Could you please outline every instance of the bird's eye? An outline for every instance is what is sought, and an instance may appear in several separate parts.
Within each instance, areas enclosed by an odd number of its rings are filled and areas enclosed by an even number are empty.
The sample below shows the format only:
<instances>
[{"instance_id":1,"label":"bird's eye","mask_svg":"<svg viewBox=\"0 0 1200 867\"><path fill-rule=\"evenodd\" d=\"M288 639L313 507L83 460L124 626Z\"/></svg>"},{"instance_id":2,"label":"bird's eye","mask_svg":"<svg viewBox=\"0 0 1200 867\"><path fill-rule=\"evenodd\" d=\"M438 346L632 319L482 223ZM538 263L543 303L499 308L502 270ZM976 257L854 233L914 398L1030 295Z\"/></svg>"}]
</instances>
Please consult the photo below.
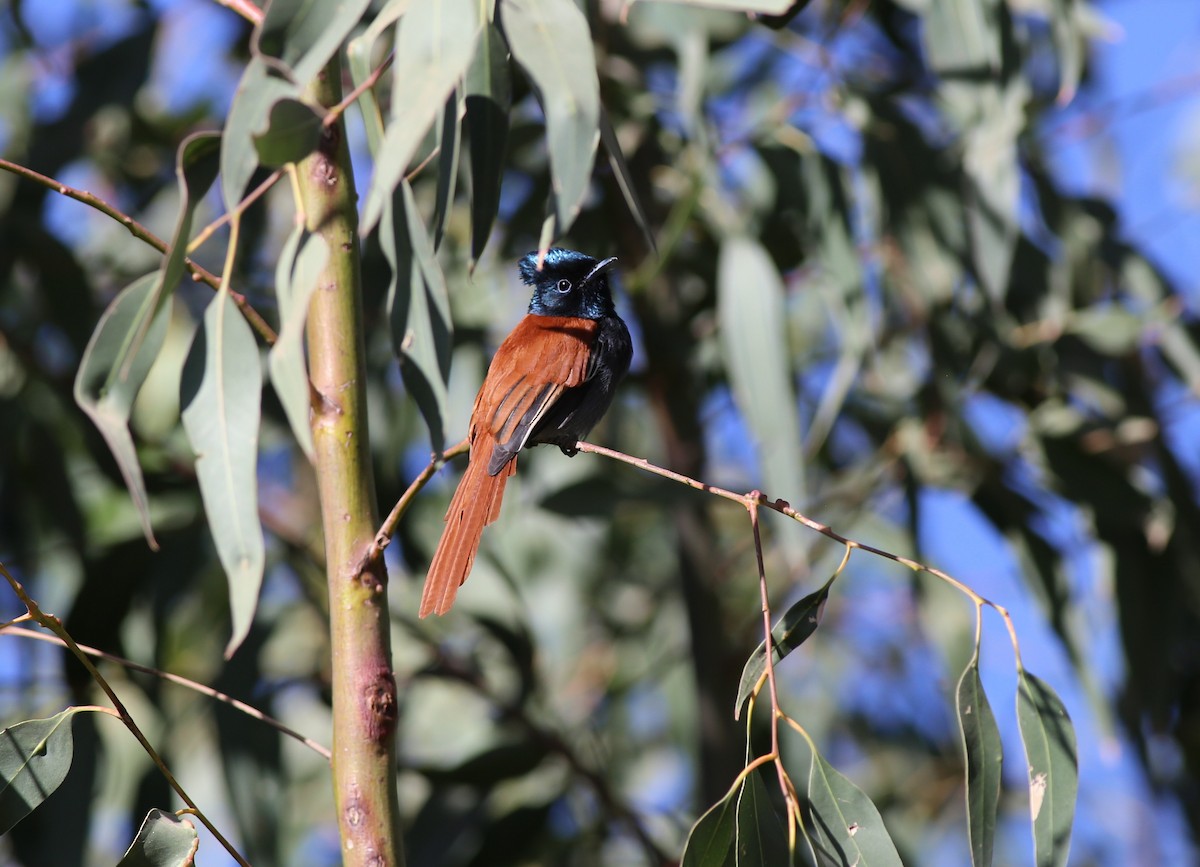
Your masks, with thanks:
<instances>
[{"instance_id":1,"label":"bird's eye","mask_svg":"<svg viewBox=\"0 0 1200 867\"><path fill-rule=\"evenodd\" d=\"M564 294L568 292L572 289L572 282L566 279L560 279L557 284L557 291Z\"/></svg>"}]
</instances>

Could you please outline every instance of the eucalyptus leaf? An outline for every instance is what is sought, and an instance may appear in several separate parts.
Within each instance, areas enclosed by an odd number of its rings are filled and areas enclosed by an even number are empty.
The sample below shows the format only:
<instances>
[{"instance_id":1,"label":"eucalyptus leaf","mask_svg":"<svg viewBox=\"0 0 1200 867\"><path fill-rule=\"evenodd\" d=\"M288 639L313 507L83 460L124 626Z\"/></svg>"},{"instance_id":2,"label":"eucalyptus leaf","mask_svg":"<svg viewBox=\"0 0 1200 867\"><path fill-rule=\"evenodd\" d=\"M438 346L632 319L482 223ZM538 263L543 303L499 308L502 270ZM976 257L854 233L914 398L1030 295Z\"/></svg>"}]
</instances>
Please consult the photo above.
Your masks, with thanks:
<instances>
[{"instance_id":1,"label":"eucalyptus leaf","mask_svg":"<svg viewBox=\"0 0 1200 867\"><path fill-rule=\"evenodd\" d=\"M807 792L811 813L811 820L808 826L809 841L825 858L817 858L818 863L830 863L845 867L902 867L902 861L875 805L857 786L831 766L810 744L812 760L807 785Z\"/></svg>"},{"instance_id":2,"label":"eucalyptus leaf","mask_svg":"<svg viewBox=\"0 0 1200 867\"><path fill-rule=\"evenodd\" d=\"M790 607L780 620L772 629L772 661L776 664L814 633L821 620L830 585L828 582L818 590L806 596ZM741 709L766 671L766 643L764 639L746 661L740 680L735 707L735 719L740 718Z\"/></svg>"},{"instance_id":3,"label":"eucalyptus leaf","mask_svg":"<svg viewBox=\"0 0 1200 867\"><path fill-rule=\"evenodd\" d=\"M265 558L264 539L258 515L257 474L257 448L260 420L262 382L259 355L253 334L227 293L221 292L211 299L184 366L181 390L182 424L196 457L196 473L209 525L229 585L232 634L224 652L228 658L244 640L252 623L263 576Z\"/></svg>"},{"instance_id":4,"label":"eucalyptus leaf","mask_svg":"<svg viewBox=\"0 0 1200 867\"><path fill-rule=\"evenodd\" d=\"M736 835L734 845L737 867L777 867L791 863L788 836L775 801L771 797L763 778L763 770L757 770L749 774L737 798Z\"/></svg>"},{"instance_id":5,"label":"eucalyptus leaf","mask_svg":"<svg viewBox=\"0 0 1200 867\"><path fill-rule=\"evenodd\" d=\"M314 447L309 419L310 405L310 383L304 355L304 330L311 297L318 284L319 277L328 260L328 247L323 236L308 234L303 226L297 226L282 248L276 272L276 289L281 323L278 338L268 355L268 368L272 384L282 404L290 426L298 442L310 461L314 460Z\"/></svg>"},{"instance_id":6,"label":"eucalyptus leaf","mask_svg":"<svg viewBox=\"0 0 1200 867\"><path fill-rule=\"evenodd\" d=\"M148 812L136 837L116 867L192 867L199 845L198 833L191 821L179 818L175 814L155 808Z\"/></svg>"},{"instance_id":7,"label":"eucalyptus leaf","mask_svg":"<svg viewBox=\"0 0 1200 867\"><path fill-rule=\"evenodd\" d=\"M437 138L438 155L438 176L433 223L433 245L434 251L440 246L453 202L458 171L461 142L461 125L459 121L464 109L464 95L461 88L456 88L447 100Z\"/></svg>"},{"instance_id":8,"label":"eucalyptus leaf","mask_svg":"<svg viewBox=\"0 0 1200 867\"><path fill-rule=\"evenodd\" d=\"M657 255L657 246L650 227L648 218L635 188L633 179L608 113L602 106L599 117L600 138L603 143L615 178L627 206L646 242L648 249Z\"/></svg>"},{"instance_id":9,"label":"eucalyptus leaf","mask_svg":"<svg viewBox=\"0 0 1200 867\"><path fill-rule=\"evenodd\" d=\"M1022 670L1019 674L1017 697L1017 716L1028 765L1031 815L1037 867L1063 867L1067 864L1078 785L1078 771L1075 732L1065 706L1051 687L1033 675Z\"/></svg>"},{"instance_id":10,"label":"eucalyptus leaf","mask_svg":"<svg viewBox=\"0 0 1200 867\"><path fill-rule=\"evenodd\" d=\"M69 708L49 718L24 721L0 730L0 834L5 834L35 809L61 785L71 767L73 756L72 720L80 708Z\"/></svg>"},{"instance_id":11,"label":"eucalyptus leaf","mask_svg":"<svg viewBox=\"0 0 1200 867\"><path fill-rule=\"evenodd\" d=\"M707 810L693 825L686 840L681 860L681 867L724 867L732 862L731 848L736 831L738 798L743 788L739 786Z\"/></svg>"},{"instance_id":12,"label":"eucalyptus leaf","mask_svg":"<svg viewBox=\"0 0 1200 867\"><path fill-rule=\"evenodd\" d=\"M310 106L292 97L284 97L273 104L268 112L267 127L264 132L254 134L253 139L259 163L264 166L277 167L300 161L318 147L323 127L323 118Z\"/></svg>"},{"instance_id":13,"label":"eucalyptus leaf","mask_svg":"<svg viewBox=\"0 0 1200 867\"><path fill-rule=\"evenodd\" d=\"M468 70L465 81L465 115L471 183L471 258L476 261L484 250L494 221L498 212L506 151L511 103L511 77L508 48L498 27L493 23L489 23L482 29L475 56Z\"/></svg>"},{"instance_id":14,"label":"eucalyptus leaf","mask_svg":"<svg viewBox=\"0 0 1200 867\"><path fill-rule=\"evenodd\" d=\"M980 678L978 648L959 679L956 691L956 707L966 766L966 797L968 830L974 867L988 867L992 864L1002 780L1001 771L1003 751L998 728Z\"/></svg>"},{"instance_id":15,"label":"eucalyptus leaf","mask_svg":"<svg viewBox=\"0 0 1200 867\"><path fill-rule=\"evenodd\" d=\"M545 116L558 233L567 232L580 210L590 179L599 136L599 84L587 20L572 0L508 0L500 6L505 36L514 58L533 83Z\"/></svg>"},{"instance_id":16,"label":"eucalyptus leaf","mask_svg":"<svg viewBox=\"0 0 1200 867\"><path fill-rule=\"evenodd\" d=\"M306 85L324 68L370 6L372 0L272 0L266 6L263 18L256 27L252 45L256 54L264 58L298 85Z\"/></svg>"},{"instance_id":17,"label":"eucalyptus leaf","mask_svg":"<svg viewBox=\"0 0 1200 867\"><path fill-rule=\"evenodd\" d=\"M792 501L805 496L804 474L796 395L790 377L791 365L785 332L784 285L770 256L756 240L737 235L723 242L719 253L717 286L721 344L733 393L754 437L763 478L769 478L773 489Z\"/></svg>"},{"instance_id":18,"label":"eucalyptus leaf","mask_svg":"<svg viewBox=\"0 0 1200 867\"><path fill-rule=\"evenodd\" d=\"M413 5L402 18L397 30L390 119L378 152L374 176L365 202L362 231L370 231L379 221L386 205L401 182L422 140L443 109L447 99L471 62L481 27L479 4L474 0L428 0Z\"/></svg>"},{"instance_id":19,"label":"eucalyptus leaf","mask_svg":"<svg viewBox=\"0 0 1200 867\"><path fill-rule=\"evenodd\" d=\"M74 383L74 399L99 430L115 459L138 513L147 540L153 550L158 548L150 521L148 497L140 464L128 424L135 399L163 345L169 320L170 308L164 306L155 314L136 351L129 353L146 315L152 312L155 288L160 284L160 273L156 272L139 279L119 293L102 315L85 349Z\"/></svg>"},{"instance_id":20,"label":"eucalyptus leaf","mask_svg":"<svg viewBox=\"0 0 1200 867\"><path fill-rule=\"evenodd\" d=\"M225 124L220 154L221 190L226 211L231 212L236 210L259 163L256 137L269 134L269 117L273 106L285 99L298 100L301 92L296 85L276 73L260 57L253 57L247 65L237 86Z\"/></svg>"}]
</instances>

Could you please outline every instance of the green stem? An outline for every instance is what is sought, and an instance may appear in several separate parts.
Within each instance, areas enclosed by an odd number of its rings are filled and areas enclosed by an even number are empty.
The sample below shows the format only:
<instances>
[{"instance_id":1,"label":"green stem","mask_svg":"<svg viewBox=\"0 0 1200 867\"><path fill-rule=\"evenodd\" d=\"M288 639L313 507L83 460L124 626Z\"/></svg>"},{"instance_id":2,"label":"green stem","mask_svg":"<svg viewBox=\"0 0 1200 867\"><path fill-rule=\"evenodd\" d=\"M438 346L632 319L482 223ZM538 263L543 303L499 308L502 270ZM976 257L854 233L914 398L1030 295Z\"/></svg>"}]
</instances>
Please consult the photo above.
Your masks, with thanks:
<instances>
[{"instance_id":1,"label":"green stem","mask_svg":"<svg viewBox=\"0 0 1200 867\"><path fill-rule=\"evenodd\" d=\"M332 769L343 862L348 867L392 867L403 864L396 776L395 734L398 706L391 660L386 570L381 559L367 558L379 525L367 427L361 278L355 189L343 124L339 121L325 129L319 148L298 165L296 175L308 229L326 240L330 255L311 302L307 326L310 376L314 391L312 427L325 542L332 654L333 745ZM327 108L342 101L340 63L336 57L308 88L308 97Z\"/></svg>"}]
</instances>

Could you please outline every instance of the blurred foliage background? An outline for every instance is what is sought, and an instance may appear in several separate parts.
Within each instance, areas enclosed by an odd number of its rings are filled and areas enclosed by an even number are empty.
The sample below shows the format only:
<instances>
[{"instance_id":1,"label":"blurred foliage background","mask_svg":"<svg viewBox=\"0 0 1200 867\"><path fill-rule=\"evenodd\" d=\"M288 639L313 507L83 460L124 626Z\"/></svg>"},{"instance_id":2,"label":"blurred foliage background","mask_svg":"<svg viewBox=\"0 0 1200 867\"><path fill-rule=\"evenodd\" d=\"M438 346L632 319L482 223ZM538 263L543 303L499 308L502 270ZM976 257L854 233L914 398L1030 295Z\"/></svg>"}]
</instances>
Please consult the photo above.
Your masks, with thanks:
<instances>
[{"instance_id":1,"label":"blurred foliage background","mask_svg":"<svg viewBox=\"0 0 1200 867\"><path fill-rule=\"evenodd\" d=\"M1104 5L1074 0L812 2L793 17L759 19L694 4L587 2L603 101L658 251L650 249L603 148L568 246L621 259L620 309L636 336L635 368L594 440L736 491L759 487L847 535L942 568L1015 611L1025 661L1063 694L1080 734L1081 785L1072 864L1193 864L1200 819L1200 540L1195 283L1181 286L1122 224L1130 191L1109 176L1106 196L1078 193L1080 169L1061 158L1073 137L1104 136L1112 112L1091 61L1094 40L1117 36ZM409 864L627 864L677 856L691 821L726 791L744 760L745 735L732 707L743 662L762 636L754 551L742 509L594 456L529 452L452 616L417 623L416 599L455 477L452 464L422 494L388 549ZM266 392L258 476L268 572L251 637L227 663L228 601L179 421L178 371L210 289L184 281L161 356L135 407L133 426L161 552L149 551L115 462L70 393L87 337L112 295L161 259L114 220L0 172L0 556L81 642L207 683L327 741L329 667L319 516L311 472L272 393ZM209 0L25 0L0 10L0 151L7 158L105 199L168 238L178 209L174 149L188 132L222 126L248 53L249 24ZM826 756L874 799L908 864L967 864L961 755L950 697L973 638L972 606L943 585L857 553L835 586L820 631L780 667L781 703L810 730ZM185 784L256 865L337 863L338 846L327 767L321 757L249 718L153 677L105 669ZM474 268L466 162L439 248L455 324L446 439L460 437L490 351L525 310L513 261L537 245L551 189L542 116L528 82L516 69L496 226ZM118 725L86 716L76 720L76 761L62 790L0 842L0 864L114 864L149 807L171 804L166 784ZM373 235L364 246L373 451L384 512L430 458L429 431L398 375L383 313L389 268ZM51 646L0 636L0 722L48 715L95 692L84 672ZM1012 716L1013 665L999 621L986 622L983 671L1007 750L997 862L1031 864L1025 770ZM274 267L292 220L291 192L281 184L246 212L234 285L272 320ZM767 573L777 611L825 582L842 551L793 523L767 519ZM431 222L442 168L436 157L412 180L417 203ZM361 194L372 172L362 121L347 113ZM197 226L223 212L215 189L198 209ZM219 239L194 256L219 273ZM18 601L0 592L0 621L22 613ZM1195 189L1194 156L1174 168ZM202 862L220 864L225 854L205 842ZM1184 4L1153 3L1154 15L1170 16Z\"/></svg>"}]
</instances>

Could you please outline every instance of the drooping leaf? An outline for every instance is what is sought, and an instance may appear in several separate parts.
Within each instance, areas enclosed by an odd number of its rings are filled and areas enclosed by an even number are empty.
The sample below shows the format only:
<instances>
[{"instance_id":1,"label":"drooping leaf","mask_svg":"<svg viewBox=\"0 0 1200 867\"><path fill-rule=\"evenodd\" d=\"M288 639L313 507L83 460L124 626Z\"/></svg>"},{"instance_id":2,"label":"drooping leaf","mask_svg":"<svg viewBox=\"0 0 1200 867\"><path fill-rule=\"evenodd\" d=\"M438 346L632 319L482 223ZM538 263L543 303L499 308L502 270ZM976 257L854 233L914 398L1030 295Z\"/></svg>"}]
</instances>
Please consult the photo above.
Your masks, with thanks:
<instances>
[{"instance_id":1,"label":"drooping leaf","mask_svg":"<svg viewBox=\"0 0 1200 867\"><path fill-rule=\"evenodd\" d=\"M435 251L440 246L453 201L458 171L461 137L461 125L459 121L462 114L464 97L461 88L456 88L447 100L437 138L438 155L438 176L433 223L433 247Z\"/></svg>"},{"instance_id":2,"label":"drooping leaf","mask_svg":"<svg viewBox=\"0 0 1200 867\"><path fill-rule=\"evenodd\" d=\"M328 247L322 236L307 234L303 226L297 226L282 248L276 274L276 289L281 324L278 337L268 356L268 368L272 384L282 404L294 435L310 461L314 460L314 448L309 420L310 400L310 385L304 354L304 329L311 296L317 285L320 274L328 259Z\"/></svg>"},{"instance_id":3,"label":"drooping leaf","mask_svg":"<svg viewBox=\"0 0 1200 867\"><path fill-rule=\"evenodd\" d=\"M965 137L964 166L967 178L965 206L974 269L984 289L993 300L1002 298L1008 287L1009 273L1016 247L1018 232L1017 212L1020 182L1017 146L1017 137L1025 124L1023 115L1028 89L1022 80L1015 80L1003 89L981 88L976 101L983 105L979 121L971 126Z\"/></svg>"},{"instance_id":4,"label":"drooping leaf","mask_svg":"<svg viewBox=\"0 0 1200 867\"><path fill-rule=\"evenodd\" d=\"M723 867L732 862L731 847L736 831L738 810L737 805L744 783L707 810L692 827L686 840L681 860L681 867Z\"/></svg>"},{"instance_id":5,"label":"drooping leaf","mask_svg":"<svg viewBox=\"0 0 1200 867\"><path fill-rule=\"evenodd\" d=\"M145 483L128 423L135 398L164 342L170 310L165 306L154 316L135 353L129 354L144 317L152 309L154 291L161 279L157 272L141 278L122 291L110 304L101 317L84 352L74 383L74 399L99 430L115 459L140 518L147 541L154 550L158 549L151 524Z\"/></svg>"},{"instance_id":6,"label":"drooping leaf","mask_svg":"<svg viewBox=\"0 0 1200 867\"><path fill-rule=\"evenodd\" d=\"M1087 41L1081 25L1081 10L1078 0L1052 0L1050 18L1059 73L1059 89L1056 101L1061 105L1069 103L1075 95L1085 64Z\"/></svg>"},{"instance_id":7,"label":"drooping leaf","mask_svg":"<svg viewBox=\"0 0 1200 867\"><path fill-rule=\"evenodd\" d=\"M1001 784L1002 745L998 728L980 678L978 648L959 679L956 691L956 707L966 766L966 792L968 831L974 867L988 867L992 864Z\"/></svg>"},{"instance_id":8,"label":"drooping leaf","mask_svg":"<svg viewBox=\"0 0 1200 867\"><path fill-rule=\"evenodd\" d=\"M294 98L286 97L275 102L269 109L266 130L252 135L259 163L264 166L276 167L301 160L317 148L322 132L322 117L310 106Z\"/></svg>"},{"instance_id":9,"label":"drooping leaf","mask_svg":"<svg viewBox=\"0 0 1200 867\"><path fill-rule=\"evenodd\" d=\"M514 58L533 83L545 115L552 184L559 234L568 231L580 209L590 180L599 134L599 84L587 20L572 0L508 0L500 6L505 36Z\"/></svg>"},{"instance_id":10,"label":"drooping leaf","mask_svg":"<svg viewBox=\"0 0 1200 867\"><path fill-rule=\"evenodd\" d=\"M380 220L385 206L402 180L421 142L443 108L448 96L464 74L472 58L480 29L479 3L474 0L430 0L412 6L401 20L397 30L390 119L378 154L374 175L364 208L363 231L369 231Z\"/></svg>"},{"instance_id":11,"label":"drooping leaf","mask_svg":"<svg viewBox=\"0 0 1200 867\"><path fill-rule=\"evenodd\" d=\"M184 274L187 243L189 239L195 210L214 182L221 167L221 137L218 133L200 132L186 137L177 149L176 176L180 194L180 212L167 254L160 272L161 283L156 287L153 302L157 313L166 303Z\"/></svg>"},{"instance_id":12,"label":"drooping leaf","mask_svg":"<svg viewBox=\"0 0 1200 867\"><path fill-rule=\"evenodd\" d=\"M303 86L313 79L326 65L369 7L371 0L324 0L318 3L311 0L272 0L267 5L263 19L256 27L252 45L255 51L297 84Z\"/></svg>"},{"instance_id":13,"label":"drooping leaf","mask_svg":"<svg viewBox=\"0 0 1200 867\"><path fill-rule=\"evenodd\" d=\"M511 78L508 49L499 28L493 23L489 23L482 29L476 53L465 78L465 104L471 184L471 259L477 260L485 248L493 222L498 213L511 105Z\"/></svg>"},{"instance_id":14,"label":"drooping leaf","mask_svg":"<svg viewBox=\"0 0 1200 867\"><path fill-rule=\"evenodd\" d=\"M284 99L298 100L300 92L297 86L279 75L261 58L253 56L247 65L237 86L225 125L220 153L221 188L225 209L230 212L236 209L259 163L259 156L255 141L257 136L267 134L269 116L273 105Z\"/></svg>"},{"instance_id":15,"label":"drooping leaf","mask_svg":"<svg viewBox=\"0 0 1200 867\"><path fill-rule=\"evenodd\" d=\"M1017 698L1018 722L1028 764L1031 812L1036 864L1040 867L1064 867L1067 863L1078 785L1076 740L1073 726L1064 705L1051 687L1030 673L1020 671Z\"/></svg>"},{"instance_id":16,"label":"drooping leaf","mask_svg":"<svg viewBox=\"0 0 1200 867\"><path fill-rule=\"evenodd\" d=\"M630 213L646 241L648 249L656 253L657 249L649 221L633 183L633 179L607 111L602 106L599 117L600 135L614 175Z\"/></svg>"},{"instance_id":17,"label":"drooping leaf","mask_svg":"<svg viewBox=\"0 0 1200 867\"><path fill-rule=\"evenodd\" d=\"M73 758L72 718L81 709L69 708L49 718L24 721L0 730L0 834L4 834L35 809L60 786L69 771Z\"/></svg>"},{"instance_id":18,"label":"drooping leaf","mask_svg":"<svg viewBox=\"0 0 1200 867\"><path fill-rule=\"evenodd\" d=\"M137 835L117 867L192 867L200 843L194 825L189 821L178 817L172 813L155 808L148 812Z\"/></svg>"},{"instance_id":19,"label":"drooping leaf","mask_svg":"<svg viewBox=\"0 0 1200 867\"><path fill-rule=\"evenodd\" d=\"M356 87L361 86L372 73L371 64L374 44L383 31L394 23L407 9L412 0L389 0L364 31L347 45L347 56L353 82ZM372 89L367 89L360 96L358 102L361 107L370 151L373 156L378 154L384 132L382 116Z\"/></svg>"},{"instance_id":20,"label":"drooping leaf","mask_svg":"<svg viewBox=\"0 0 1200 867\"><path fill-rule=\"evenodd\" d=\"M400 360L403 379L428 425L434 450L441 450L445 440L444 430L452 330L445 281L408 183L403 181L384 211L380 234L381 248L392 270L388 299L389 316L394 350Z\"/></svg>"},{"instance_id":21,"label":"drooping leaf","mask_svg":"<svg viewBox=\"0 0 1200 867\"><path fill-rule=\"evenodd\" d=\"M257 479L257 449L261 404L261 368L253 333L226 292L220 292L210 302L185 363L181 387L182 423L196 457L196 472L210 530L229 583L232 635L225 649L227 658L236 650L250 629L262 580L265 556L263 536L258 516Z\"/></svg>"},{"instance_id":22,"label":"drooping leaf","mask_svg":"<svg viewBox=\"0 0 1200 867\"><path fill-rule=\"evenodd\" d=\"M748 775L737 799L736 837L734 844L737 867L775 867L791 863L787 833L776 803L771 797L763 778L763 770L756 770Z\"/></svg>"},{"instance_id":23,"label":"drooping leaf","mask_svg":"<svg viewBox=\"0 0 1200 867\"><path fill-rule=\"evenodd\" d=\"M881 867L885 865L903 866L899 855L873 802L848 779L835 769L809 743L812 759L807 785L807 794L811 815L806 831L818 864L830 863L844 867Z\"/></svg>"},{"instance_id":24,"label":"drooping leaf","mask_svg":"<svg viewBox=\"0 0 1200 867\"><path fill-rule=\"evenodd\" d=\"M735 236L722 243L718 265L718 308L721 341L732 391L755 439L763 477L771 479L772 490L793 501L803 497L805 488L796 394L790 379L789 353L784 330L784 285L772 260L760 244L751 238Z\"/></svg>"},{"instance_id":25,"label":"drooping leaf","mask_svg":"<svg viewBox=\"0 0 1200 867\"><path fill-rule=\"evenodd\" d=\"M814 633L821 620L830 584L828 583L816 591L806 596L790 607L780 620L772 629L772 660L775 665ZM766 671L766 642L762 641L746 662L741 677L735 707L735 719L740 718L741 709Z\"/></svg>"}]
</instances>

